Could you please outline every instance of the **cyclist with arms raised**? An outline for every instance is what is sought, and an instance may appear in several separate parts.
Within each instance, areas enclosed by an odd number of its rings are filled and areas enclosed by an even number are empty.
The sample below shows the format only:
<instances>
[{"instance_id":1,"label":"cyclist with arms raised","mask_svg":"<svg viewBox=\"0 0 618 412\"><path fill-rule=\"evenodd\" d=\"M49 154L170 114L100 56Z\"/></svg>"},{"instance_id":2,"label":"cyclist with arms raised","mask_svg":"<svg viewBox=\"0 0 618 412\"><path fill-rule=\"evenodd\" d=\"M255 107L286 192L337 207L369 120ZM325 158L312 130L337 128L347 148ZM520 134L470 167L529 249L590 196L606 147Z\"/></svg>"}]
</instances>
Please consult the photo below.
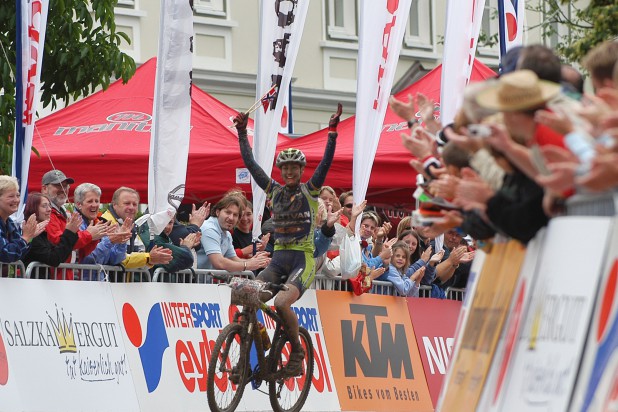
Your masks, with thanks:
<instances>
[{"instance_id":1,"label":"cyclist with arms raised","mask_svg":"<svg viewBox=\"0 0 618 412\"><path fill-rule=\"evenodd\" d=\"M292 350L287 366L289 373L296 375L302 373L302 364L305 354L299 340L299 329L298 320L291 307L311 284L315 276L314 247L314 234L319 192L331 165L335 150L338 125L342 111L342 107L340 103L336 113L330 117L328 139L323 157L314 174L305 184L300 182L306 163L305 155L298 149L288 148L279 153L276 160L276 166L280 169L284 185L280 184L266 174L254 159L246 130L248 118L247 113L240 113L234 120L238 132L241 154L244 162L256 183L264 190L271 204L273 221L275 228L274 234L275 243L274 252L270 264L259 274L258 279L276 284L286 283L288 290L280 291L275 298L275 307L285 324L285 331L291 342Z\"/></svg>"}]
</instances>

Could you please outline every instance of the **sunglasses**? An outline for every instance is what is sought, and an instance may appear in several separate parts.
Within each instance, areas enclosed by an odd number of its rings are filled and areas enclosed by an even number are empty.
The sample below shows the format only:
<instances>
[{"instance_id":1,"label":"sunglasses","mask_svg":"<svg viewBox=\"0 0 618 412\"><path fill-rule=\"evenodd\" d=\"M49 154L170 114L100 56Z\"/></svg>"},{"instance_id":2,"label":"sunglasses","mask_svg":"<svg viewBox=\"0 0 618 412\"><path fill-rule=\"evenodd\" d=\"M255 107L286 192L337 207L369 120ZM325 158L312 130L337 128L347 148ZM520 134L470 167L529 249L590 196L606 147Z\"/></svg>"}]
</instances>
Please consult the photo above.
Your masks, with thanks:
<instances>
[{"instance_id":1,"label":"sunglasses","mask_svg":"<svg viewBox=\"0 0 618 412\"><path fill-rule=\"evenodd\" d=\"M353 206L353 204L352 203L349 203L344 205L346 208L352 208Z\"/></svg>"}]
</instances>

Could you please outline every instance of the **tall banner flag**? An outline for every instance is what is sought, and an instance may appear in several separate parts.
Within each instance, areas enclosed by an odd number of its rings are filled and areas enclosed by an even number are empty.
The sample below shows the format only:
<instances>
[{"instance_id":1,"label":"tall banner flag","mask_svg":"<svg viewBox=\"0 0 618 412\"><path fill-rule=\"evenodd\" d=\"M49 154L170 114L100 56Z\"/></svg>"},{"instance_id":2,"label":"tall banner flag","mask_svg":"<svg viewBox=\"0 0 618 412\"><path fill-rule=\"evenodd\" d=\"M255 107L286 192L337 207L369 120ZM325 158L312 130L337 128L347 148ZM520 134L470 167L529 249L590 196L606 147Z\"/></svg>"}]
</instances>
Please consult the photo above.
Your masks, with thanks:
<instances>
[{"instance_id":1,"label":"tall banner flag","mask_svg":"<svg viewBox=\"0 0 618 412\"><path fill-rule=\"evenodd\" d=\"M20 200L20 205L15 217L17 221L23 220L23 213L28 189L27 185L33 136L40 84L40 80L49 1L45 0L16 0L16 93L15 110L16 116L12 163L12 175L18 179L21 191Z\"/></svg>"},{"instance_id":2,"label":"tall banner flag","mask_svg":"<svg viewBox=\"0 0 618 412\"><path fill-rule=\"evenodd\" d=\"M256 111L253 145L253 155L266 174L271 175L278 134L282 126L281 121L284 108L288 101L291 79L302 36L308 8L309 0L262 0L260 4L260 33L258 70L256 90L256 98L262 100L263 106ZM254 238L261 236L261 224L265 201L265 194L259 186L252 181L254 215L253 234Z\"/></svg>"},{"instance_id":3,"label":"tall banner flag","mask_svg":"<svg viewBox=\"0 0 618 412\"><path fill-rule=\"evenodd\" d=\"M151 134L150 149L148 191L149 223L151 234L158 235L174 215L184 196L190 135L192 68L193 34L193 13L191 0L162 0L161 5L160 31Z\"/></svg>"},{"instance_id":4,"label":"tall banner flag","mask_svg":"<svg viewBox=\"0 0 618 412\"><path fill-rule=\"evenodd\" d=\"M499 31L500 51L501 61L510 49L514 47L521 46L523 42L523 29L525 17L525 0L498 0Z\"/></svg>"},{"instance_id":5,"label":"tall banner flag","mask_svg":"<svg viewBox=\"0 0 618 412\"><path fill-rule=\"evenodd\" d=\"M359 36L359 42L356 117L354 140L353 185L354 201L358 204L365 199L372 167L382 128L405 30L410 10L411 0L362 0L361 5ZM360 220L357 220L356 231L360 225Z\"/></svg>"},{"instance_id":6,"label":"tall banner flag","mask_svg":"<svg viewBox=\"0 0 618 412\"><path fill-rule=\"evenodd\" d=\"M446 26L443 55L440 99L441 123L445 125L452 123L457 111L461 106L463 97L463 91L469 80L474 60L485 4L485 0L447 0Z\"/></svg>"}]
</instances>

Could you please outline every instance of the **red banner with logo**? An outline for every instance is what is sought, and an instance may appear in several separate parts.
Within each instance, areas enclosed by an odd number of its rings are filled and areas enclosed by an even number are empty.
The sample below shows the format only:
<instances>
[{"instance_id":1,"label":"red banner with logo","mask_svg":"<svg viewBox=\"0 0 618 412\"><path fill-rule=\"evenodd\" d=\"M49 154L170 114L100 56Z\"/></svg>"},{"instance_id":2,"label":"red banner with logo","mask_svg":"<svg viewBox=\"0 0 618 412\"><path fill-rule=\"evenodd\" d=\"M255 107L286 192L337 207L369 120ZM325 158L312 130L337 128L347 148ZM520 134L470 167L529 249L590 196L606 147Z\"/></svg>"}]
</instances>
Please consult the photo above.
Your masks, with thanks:
<instances>
[{"instance_id":1,"label":"red banner with logo","mask_svg":"<svg viewBox=\"0 0 618 412\"><path fill-rule=\"evenodd\" d=\"M454 343L454 339L457 322L462 302L449 300L408 298L407 303L415 335L425 372L425 376L433 404L436 405L444 378L450 361Z\"/></svg>"}]
</instances>

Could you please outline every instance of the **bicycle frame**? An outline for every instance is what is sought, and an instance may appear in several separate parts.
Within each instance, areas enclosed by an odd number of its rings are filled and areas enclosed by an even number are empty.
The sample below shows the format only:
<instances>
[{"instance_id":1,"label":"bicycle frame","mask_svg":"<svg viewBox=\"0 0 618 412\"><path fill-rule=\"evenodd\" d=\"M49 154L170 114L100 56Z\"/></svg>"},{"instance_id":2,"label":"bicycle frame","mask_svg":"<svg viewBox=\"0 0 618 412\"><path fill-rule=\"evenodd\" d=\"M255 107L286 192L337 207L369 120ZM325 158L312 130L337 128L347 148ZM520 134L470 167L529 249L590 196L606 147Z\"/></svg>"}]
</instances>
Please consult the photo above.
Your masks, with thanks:
<instances>
[{"instance_id":1,"label":"bicycle frame","mask_svg":"<svg viewBox=\"0 0 618 412\"><path fill-rule=\"evenodd\" d=\"M258 308L248 306L244 306L242 311L236 312L233 318L233 322L238 323L247 331L247 335L252 338L245 341L242 346L243 360L248 363L251 349L251 342L255 343L258 360L258 365L257 372L252 369L250 377L245 383L251 380L258 382L265 381L269 382L280 377L268 370L268 359L265 353L262 342L261 334L258 327L257 310L261 309L264 314L275 321L275 333L272 340L272 347L284 333L282 326L283 322L279 315L262 301Z\"/></svg>"}]
</instances>

